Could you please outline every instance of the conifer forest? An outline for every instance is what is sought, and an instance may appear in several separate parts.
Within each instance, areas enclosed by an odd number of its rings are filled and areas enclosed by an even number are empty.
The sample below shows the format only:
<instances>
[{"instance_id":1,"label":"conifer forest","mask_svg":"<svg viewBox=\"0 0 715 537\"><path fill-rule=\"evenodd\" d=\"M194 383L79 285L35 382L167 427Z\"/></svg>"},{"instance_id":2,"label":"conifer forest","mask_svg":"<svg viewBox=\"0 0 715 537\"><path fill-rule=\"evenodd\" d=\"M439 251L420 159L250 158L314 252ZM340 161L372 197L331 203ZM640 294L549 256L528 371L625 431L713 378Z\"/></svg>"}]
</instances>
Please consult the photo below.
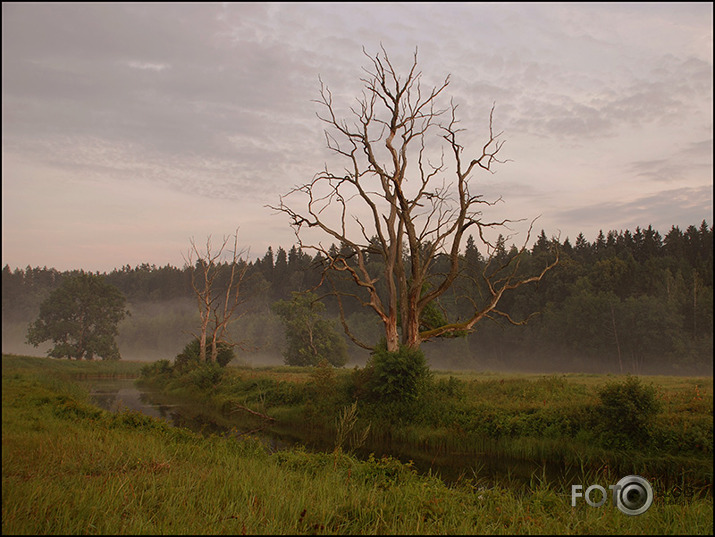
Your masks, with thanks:
<instances>
[{"instance_id":1,"label":"conifer forest","mask_svg":"<svg viewBox=\"0 0 715 537\"><path fill-rule=\"evenodd\" d=\"M513 320L527 320L524 324L510 323L499 315L476 324L472 332L429 342L422 347L431 365L442 369L503 370L538 372L570 372L711 375L713 348L713 228L704 221L681 230L677 225L662 233L650 226L633 230L603 231L590 243L581 232L574 240L548 238L543 229L531 247L522 252L519 267L525 274L540 270L555 248L559 253L559 264L535 284L521 286L502 298L499 308ZM320 285L325 259L294 246L287 250L280 246L259 256L241 260L245 269L242 310L230 327L238 358L248 364L281 365L286 344L284 327L272 304L291 299L296 292L313 291L326 304L321 315L343 333L339 320L340 307L352 333L375 346L380 333L378 320L356 300L339 303ZM172 359L191 339L198 317L189 263L183 267L144 265L119 267L104 275L106 282L117 287L126 297L129 314L119 325L118 343L122 358L143 360ZM47 267L12 268L6 264L2 271L2 318L4 351L42 355L42 349L33 349L24 341L28 326L37 316L40 304L72 271L63 272ZM484 271L486 259L471 236L459 257L461 279L428 310L442 320L457 321L467 315L471 300L483 293L478 275ZM520 252L500 237L492 254L492 262L503 265ZM370 354L345 338L350 358L347 366L362 365ZM351 280L336 278L331 284L354 293ZM433 270L439 272L449 260L437 258ZM368 263L379 269L380 259L367 255ZM420 321L429 329L429 315ZM342 246L338 244L330 248L337 254Z\"/></svg>"}]
</instances>

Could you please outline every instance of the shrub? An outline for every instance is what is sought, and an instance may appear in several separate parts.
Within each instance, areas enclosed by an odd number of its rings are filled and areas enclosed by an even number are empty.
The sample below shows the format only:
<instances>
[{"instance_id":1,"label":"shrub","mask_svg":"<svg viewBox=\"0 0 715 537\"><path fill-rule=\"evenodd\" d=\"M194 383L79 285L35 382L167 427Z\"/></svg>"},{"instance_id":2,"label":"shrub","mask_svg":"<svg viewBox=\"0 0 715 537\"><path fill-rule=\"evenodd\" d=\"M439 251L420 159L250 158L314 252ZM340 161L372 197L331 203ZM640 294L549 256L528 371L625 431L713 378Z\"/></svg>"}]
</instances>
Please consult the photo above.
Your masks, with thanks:
<instances>
[{"instance_id":1,"label":"shrub","mask_svg":"<svg viewBox=\"0 0 715 537\"><path fill-rule=\"evenodd\" d=\"M448 379L441 379L435 383L434 387L437 391L442 393L450 397L459 396L463 396L463 387L461 382L454 377L450 375Z\"/></svg>"},{"instance_id":2,"label":"shrub","mask_svg":"<svg viewBox=\"0 0 715 537\"><path fill-rule=\"evenodd\" d=\"M384 342L377 347L365 368L351 377L355 385L353 389L355 396L367 402L373 415L392 421L400 421L413 418L418 410L418 404L430 378L429 369L422 351L402 346L397 352L388 352Z\"/></svg>"},{"instance_id":3,"label":"shrub","mask_svg":"<svg viewBox=\"0 0 715 537\"><path fill-rule=\"evenodd\" d=\"M202 365L193 370L185 376L186 382L191 385L195 386L202 390L207 390L213 387L220 382L223 377L225 370L220 365L209 362Z\"/></svg>"},{"instance_id":4,"label":"shrub","mask_svg":"<svg viewBox=\"0 0 715 537\"><path fill-rule=\"evenodd\" d=\"M318 365L314 367L310 375L310 380L306 383L305 390L306 398L305 415L307 420L312 423L318 423L322 421L326 421L333 412L339 395L337 388L336 374L334 368L326 360L322 360Z\"/></svg>"},{"instance_id":5,"label":"shrub","mask_svg":"<svg viewBox=\"0 0 715 537\"><path fill-rule=\"evenodd\" d=\"M163 359L145 365L141 367L140 374L141 378L149 378L159 376L165 376L170 375L173 370L170 360Z\"/></svg>"},{"instance_id":6,"label":"shrub","mask_svg":"<svg viewBox=\"0 0 715 537\"><path fill-rule=\"evenodd\" d=\"M198 338L195 338L185 346L182 352L176 356L174 364L178 371L186 371L194 369L200 365L200 342ZM216 345L218 350L217 359L218 366L225 366L235 358L235 353L232 346L224 342L220 342ZM207 341L206 348L206 358L209 362L211 353L211 343Z\"/></svg>"},{"instance_id":7,"label":"shrub","mask_svg":"<svg viewBox=\"0 0 715 537\"><path fill-rule=\"evenodd\" d=\"M372 356L368 367L372 367L369 389L373 399L383 402L413 402L417 400L422 388L429 377L429 371L424 354L421 350L403 346L396 352L388 352L384 342L377 347Z\"/></svg>"},{"instance_id":8,"label":"shrub","mask_svg":"<svg viewBox=\"0 0 715 537\"><path fill-rule=\"evenodd\" d=\"M622 383L610 383L599 390L599 402L596 408L596 415L599 422L601 437L603 442L607 447L624 448L641 448L649 442L656 417L660 409L655 389L652 385L648 386L643 385L637 377L630 376Z\"/></svg>"}]
</instances>

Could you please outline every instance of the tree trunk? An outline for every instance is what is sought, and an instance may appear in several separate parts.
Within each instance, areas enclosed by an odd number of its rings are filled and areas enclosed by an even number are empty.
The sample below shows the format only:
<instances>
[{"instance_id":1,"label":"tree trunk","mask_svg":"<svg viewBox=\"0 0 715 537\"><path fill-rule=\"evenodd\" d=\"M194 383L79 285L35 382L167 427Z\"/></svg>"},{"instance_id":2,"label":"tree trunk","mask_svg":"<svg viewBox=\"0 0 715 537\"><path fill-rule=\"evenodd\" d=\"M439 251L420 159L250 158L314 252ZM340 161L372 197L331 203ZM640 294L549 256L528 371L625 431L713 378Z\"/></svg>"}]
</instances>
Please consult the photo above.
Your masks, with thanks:
<instances>
[{"instance_id":1,"label":"tree trunk","mask_svg":"<svg viewBox=\"0 0 715 537\"><path fill-rule=\"evenodd\" d=\"M218 350L217 345L216 334L214 333L211 344L211 353L210 360L212 363L216 363L217 361Z\"/></svg>"},{"instance_id":2,"label":"tree trunk","mask_svg":"<svg viewBox=\"0 0 715 537\"><path fill-rule=\"evenodd\" d=\"M397 327L397 317L395 313L389 317L385 323L386 340L387 352L398 352L400 343L399 338Z\"/></svg>"},{"instance_id":3,"label":"tree trunk","mask_svg":"<svg viewBox=\"0 0 715 537\"><path fill-rule=\"evenodd\" d=\"M420 332L420 324L419 315L415 307L408 308L407 317L403 326L403 344L407 347L413 349L418 349L421 343Z\"/></svg>"},{"instance_id":4,"label":"tree trunk","mask_svg":"<svg viewBox=\"0 0 715 537\"><path fill-rule=\"evenodd\" d=\"M202 329L199 340L200 345L199 346L199 354L200 362L203 363L206 361L206 333L205 329Z\"/></svg>"},{"instance_id":5,"label":"tree trunk","mask_svg":"<svg viewBox=\"0 0 715 537\"><path fill-rule=\"evenodd\" d=\"M619 366L619 370L622 375L623 372L623 366L621 356L621 351L617 332L615 320L615 315L614 311L613 304L610 304L612 322L613 330L615 341L617 347Z\"/></svg>"}]
</instances>

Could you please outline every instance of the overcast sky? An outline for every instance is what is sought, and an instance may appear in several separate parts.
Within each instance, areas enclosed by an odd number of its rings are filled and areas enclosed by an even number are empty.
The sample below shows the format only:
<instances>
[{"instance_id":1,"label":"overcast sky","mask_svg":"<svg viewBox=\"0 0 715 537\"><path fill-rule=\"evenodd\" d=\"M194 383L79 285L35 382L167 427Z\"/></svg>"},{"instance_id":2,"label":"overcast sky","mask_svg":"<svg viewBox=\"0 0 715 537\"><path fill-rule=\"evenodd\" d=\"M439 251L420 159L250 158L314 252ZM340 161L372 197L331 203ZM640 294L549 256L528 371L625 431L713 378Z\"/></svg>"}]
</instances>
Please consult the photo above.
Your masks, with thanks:
<instances>
[{"instance_id":1,"label":"overcast sky","mask_svg":"<svg viewBox=\"0 0 715 537\"><path fill-rule=\"evenodd\" d=\"M128 264L182 265L190 238L221 237L239 227L239 239L254 258L264 254L268 246L289 248L296 240L286 217L265 207L333 162L318 118L319 76L331 90L342 115L362 92L364 68L382 44L399 70L408 69L416 47L423 86L435 86L451 74L446 94L457 102L466 152L479 151L488 133L489 110L495 102L494 125L505 141L501 156L510 160L491 173L474 173L472 190L505 200L484 216L530 219L540 215L536 229L574 241L580 231L592 242L598 233L652 225L664 235L671 227L713 222L713 3L494 4L436 3L256 3L226 4L2 3L2 264L107 271Z\"/></svg>"}]
</instances>

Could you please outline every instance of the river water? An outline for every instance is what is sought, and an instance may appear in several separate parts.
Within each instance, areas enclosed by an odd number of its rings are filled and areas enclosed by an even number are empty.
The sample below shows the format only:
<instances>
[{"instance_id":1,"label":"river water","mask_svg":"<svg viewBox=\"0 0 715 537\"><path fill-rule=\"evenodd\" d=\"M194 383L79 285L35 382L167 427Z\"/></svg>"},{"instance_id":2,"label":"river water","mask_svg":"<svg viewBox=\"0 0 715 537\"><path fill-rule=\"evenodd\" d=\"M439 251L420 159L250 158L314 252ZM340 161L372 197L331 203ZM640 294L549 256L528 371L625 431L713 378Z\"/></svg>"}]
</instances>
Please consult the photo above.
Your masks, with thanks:
<instances>
[{"instance_id":1,"label":"river water","mask_svg":"<svg viewBox=\"0 0 715 537\"><path fill-rule=\"evenodd\" d=\"M239 437L246 434L258 435L271 450L276 450L290 447L299 443L298 437L272 430L259 420L240 415L228 416L208 412L194 404L177 402L163 394L136 385L134 379L90 379L78 381L88 387L91 402L101 408L114 412L125 410L137 411L156 418L164 420L173 426L183 427L202 434L218 434Z\"/></svg>"},{"instance_id":2,"label":"river water","mask_svg":"<svg viewBox=\"0 0 715 537\"><path fill-rule=\"evenodd\" d=\"M241 412L231 415L220 415L209 413L195 404L183 403L168 399L165 395L135 385L133 379L90 379L81 381L89 390L91 403L110 411L131 410L164 420L174 426L184 427L199 433L229 435L239 438L247 433L260 438L270 450L274 451L300 445L314 451L332 451L334 439L320 439L298 425L273 424ZM506 477L512 482L528 483L533 476L563 483L563 468L546 468L545 463L510 459L450 453L430 452L416 448L404 449L397 446L368 446L358 450L357 455L366 457L371 453L378 457L390 455L405 462L412 461L419 472L438 476L448 483L456 481L462 476L469 478L478 477L482 483L492 483L497 479L502 480Z\"/></svg>"}]
</instances>

